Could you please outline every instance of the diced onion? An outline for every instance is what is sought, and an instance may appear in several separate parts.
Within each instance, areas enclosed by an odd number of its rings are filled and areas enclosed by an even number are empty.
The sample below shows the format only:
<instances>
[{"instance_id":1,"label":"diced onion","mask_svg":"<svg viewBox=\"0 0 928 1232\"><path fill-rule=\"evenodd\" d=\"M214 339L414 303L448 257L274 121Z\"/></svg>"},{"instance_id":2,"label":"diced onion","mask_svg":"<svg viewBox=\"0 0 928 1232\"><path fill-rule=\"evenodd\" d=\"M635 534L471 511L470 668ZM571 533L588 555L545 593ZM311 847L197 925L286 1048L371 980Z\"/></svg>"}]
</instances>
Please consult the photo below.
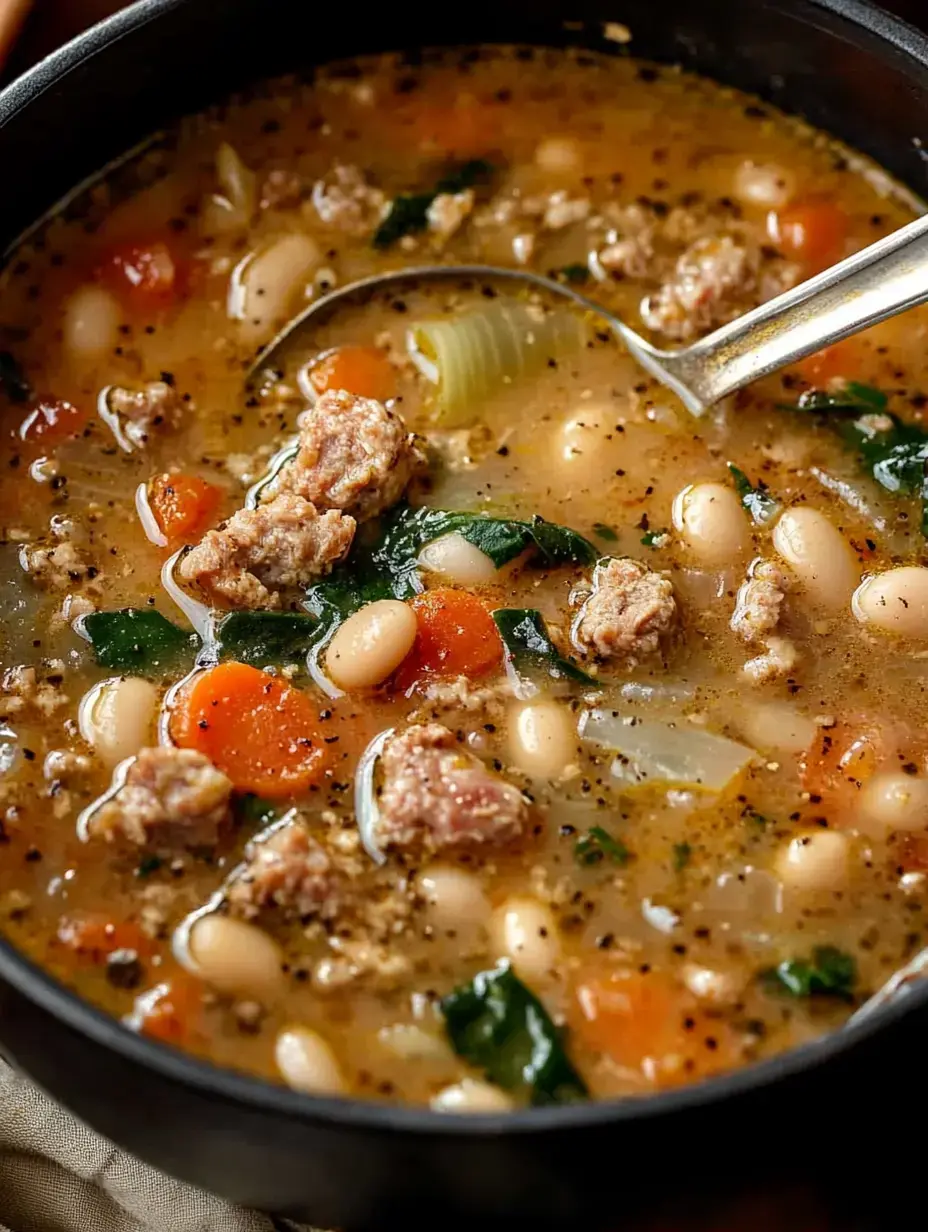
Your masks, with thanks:
<instances>
[{"instance_id":1,"label":"diced onion","mask_svg":"<svg viewBox=\"0 0 928 1232\"><path fill-rule=\"evenodd\" d=\"M754 749L683 722L678 725L623 716L613 711L597 708L583 712L579 729L582 738L615 751L618 755L612 767L613 775L631 784L668 783L714 792L722 791L755 757Z\"/></svg>"},{"instance_id":2,"label":"diced onion","mask_svg":"<svg viewBox=\"0 0 928 1232\"><path fill-rule=\"evenodd\" d=\"M380 815L374 784L374 779L377 763L389 738L394 734L394 729L390 728L382 732L370 742L358 762L355 777L355 813L361 843L370 857L379 865L386 863L386 856L377 844L376 833Z\"/></svg>"},{"instance_id":3,"label":"diced onion","mask_svg":"<svg viewBox=\"0 0 928 1232\"><path fill-rule=\"evenodd\" d=\"M475 417L485 401L503 388L540 372L551 358L563 356L579 348L585 336L581 317L576 312L565 310L546 311L510 300L498 301L452 320L425 321L413 326L406 337L410 357L424 377L436 387L436 406L443 426L461 425Z\"/></svg>"}]
</instances>

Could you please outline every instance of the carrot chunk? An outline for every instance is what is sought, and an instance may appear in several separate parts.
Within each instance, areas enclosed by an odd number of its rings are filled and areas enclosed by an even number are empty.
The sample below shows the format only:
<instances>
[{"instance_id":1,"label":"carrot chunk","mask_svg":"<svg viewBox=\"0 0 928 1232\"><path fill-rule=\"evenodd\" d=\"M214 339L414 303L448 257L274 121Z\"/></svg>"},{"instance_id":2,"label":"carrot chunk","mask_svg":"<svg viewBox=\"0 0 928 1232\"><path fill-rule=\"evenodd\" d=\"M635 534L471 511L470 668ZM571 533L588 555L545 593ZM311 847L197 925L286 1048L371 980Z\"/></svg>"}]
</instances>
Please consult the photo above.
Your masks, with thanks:
<instances>
[{"instance_id":1,"label":"carrot chunk","mask_svg":"<svg viewBox=\"0 0 928 1232\"><path fill-rule=\"evenodd\" d=\"M822 269L838 259L848 232L848 218L842 208L828 199L811 197L772 216L771 237L784 253L805 263L814 270Z\"/></svg>"},{"instance_id":2,"label":"carrot chunk","mask_svg":"<svg viewBox=\"0 0 928 1232\"><path fill-rule=\"evenodd\" d=\"M98 268L98 277L127 304L141 311L166 307L180 293L182 281L180 263L166 243L159 240L149 243L131 243L116 249L109 254Z\"/></svg>"},{"instance_id":3,"label":"carrot chunk","mask_svg":"<svg viewBox=\"0 0 928 1232\"><path fill-rule=\"evenodd\" d=\"M131 921L115 921L103 916L63 916L58 922L57 939L76 955L96 964L105 961L109 955L119 950L131 950L144 957L150 955L154 948L152 941L142 930L139 925Z\"/></svg>"},{"instance_id":4,"label":"carrot chunk","mask_svg":"<svg viewBox=\"0 0 928 1232\"><path fill-rule=\"evenodd\" d=\"M171 736L179 746L199 750L227 775L237 789L270 798L285 798L307 791L321 780L333 757L322 736L316 707L308 695L287 685L283 680L240 662L226 662L201 673L179 698L171 720Z\"/></svg>"},{"instance_id":5,"label":"carrot chunk","mask_svg":"<svg viewBox=\"0 0 928 1232\"><path fill-rule=\"evenodd\" d=\"M398 670L395 682L398 689L404 692L423 680L453 678L459 676L474 678L484 675L498 665L502 657L502 644L495 624L486 606L481 599L467 591L449 588L426 591L411 602L417 621L417 635L412 650Z\"/></svg>"},{"instance_id":6,"label":"carrot chunk","mask_svg":"<svg viewBox=\"0 0 928 1232\"><path fill-rule=\"evenodd\" d=\"M25 442L50 446L77 435L83 430L88 418L86 411L63 399L42 398L35 405L19 426L19 438Z\"/></svg>"},{"instance_id":7,"label":"carrot chunk","mask_svg":"<svg viewBox=\"0 0 928 1232\"><path fill-rule=\"evenodd\" d=\"M158 985L142 994L136 999L136 1009L129 1021L142 1035L165 1043L179 1045L190 1042L191 1038L202 1030L203 998L203 986L189 976L177 975L170 980Z\"/></svg>"},{"instance_id":8,"label":"carrot chunk","mask_svg":"<svg viewBox=\"0 0 928 1232\"><path fill-rule=\"evenodd\" d=\"M149 485L149 504L160 529L169 540L177 540L194 537L208 526L215 514L222 496L222 490L197 476L165 473L154 478Z\"/></svg>"},{"instance_id":9,"label":"carrot chunk","mask_svg":"<svg viewBox=\"0 0 928 1232\"><path fill-rule=\"evenodd\" d=\"M838 379L850 380L855 379L859 370L861 358L859 345L856 339L846 339L812 354L797 364L800 375L814 387L822 387Z\"/></svg>"},{"instance_id":10,"label":"carrot chunk","mask_svg":"<svg viewBox=\"0 0 928 1232\"><path fill-rule=\"evenodd\" d=\"M309 379L316 393L320 395L330 390L341 389L355 395L383 401L395 397L397 392L395 371L384 351L376 347L346 345L327 352L319 358L310 370Z\"/></svg>"}]
</instances>

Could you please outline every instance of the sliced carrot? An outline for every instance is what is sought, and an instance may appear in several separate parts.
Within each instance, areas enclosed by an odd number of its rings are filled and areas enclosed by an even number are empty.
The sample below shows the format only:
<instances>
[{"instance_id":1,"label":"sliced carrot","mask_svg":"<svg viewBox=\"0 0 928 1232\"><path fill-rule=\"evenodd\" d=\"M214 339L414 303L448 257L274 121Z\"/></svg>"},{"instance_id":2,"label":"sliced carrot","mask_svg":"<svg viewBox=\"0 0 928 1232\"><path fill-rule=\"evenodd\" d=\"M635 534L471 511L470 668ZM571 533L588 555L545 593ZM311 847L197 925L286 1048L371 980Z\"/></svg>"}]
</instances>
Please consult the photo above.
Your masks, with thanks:
<instances>
[{"instance_id":1,"label":"sliced carrot","mask_svg":"<svg viewBox=\"0 0 928 1232\"><path fill-rule=\"evenodd\" d=\"M127 244L111 252L98 267L98 277L104 282L127 304L141 310L155 310L165 307L182 291L182 274L180 262L165 242L158 240L152 242Z\"/></svg>"},{"instance_id":2,"label":"sliced carrot","mask_svg":"<svg viewBox=\"0 0 928 1232\"><path fill-rule=\"evenodd\" d=\"M200 750L230 778L235 788L271 798L283 798L303 793L318 783L333 760L330 748L324 741L317 710L310 697L276 677L240 662L226 662L201 673L179 697L171 721L171 734L178 746Z\"/></svg>"},{"instance_id":3,"label":"sliced carrot","mask_svg":"<svg viewBox=\"0 0 928 1232\"><path fill-rule=\"evenodd\" d=\"M340 389L359 396L385 401L397 395L396 372L384 351L377 347L346 345L323 354L312 366L309 375L310 381L317 394Z\"/></svg>"},{"instance_id":4,"label":"sliced carrot","mask_svg":"<svg viewBox=\"0 0 928 1232\"><path fill-rule=\"evenodd\" d=\"M20 425L18 432L20 439L25 442L50 446L77 435L82 431L88 419L87 411L63 399L43 398L36 403Z\"/></svg>"},{"instance_id":5,"label":"sliced carrot","mask_svg":"<svg viewBox=\"0 0 928 1232\"><path fill-rule=\"evenodd\" d=\"M694 996L658 971L616 970L581 978L576 987L576 1003L572 1018L574 1029L588 1046L623 1067L638 1070L657 1086L676 1085L726 1069L736 1061L736 1051L729 1027L700 1009Z\"/></svg>"},{"instance_id":6,"label":"sliced carrot","mask_svg":"<svg viewBox=\"0 0 928 1232\"><path fill-rule=\"evenodd\" d=\"M420 147L437 150L456 157L476 157L499 145L498 134L504 114L501 105L496 102L485 102L472 95L460 94L455 97L427 101L419 100L411 117L411 126L414 137Z\"/></svg>"},{"instance_id":7,"label":"sliced carrot","mask_svg":"<svg viewBox=\"0 0 928 1232\"><path fill-rule=\"evenodd\" d=\"M814 270L821 269L839 259L848 231L848 218L842 208L827 198L810 197L803 202L797 203L772 216L770 230L772 239L786 255L800 260Z\"/></svg>"},{"instance_id":8,"label":"sliced carrot","mask_svg":"<svg viewBox=\"0 0 928 1232\"><path fill-rule=\"evenodd\" d=\"M222 497L222 489L194 475L165 473L154 478L149 484L149 504L158 526L166 537L172 541L194 537L208 526L213 519Z\"/></svg>"},{"instance_id":9,"label":"sliced carrot","mask_svg":"<svg viewBox=\"0 0 928 1232\"><path fill-rule=\"evenodd\" d=\"M886 732L873 722L840 723L831 728L821 729L800 762L800 779L803 790L808 794L807 812L816 817L825 817L832 825L852 824L860 789L886 759L891 750L891 742Z\"/></svg>"},{"instance_id":10,"label":"sliced carrot","mask_svg":"<svg viewBox=\"0 0 928 1232\"><path fill-rule=\"evenodd\" d=\"M185 1043L202 1030L203 998L203 986L189 976L179 974L141 994L136 1000L136 1008L129 1021L141 1034L165 1043L177 1045Z\"/></svg>"},{"instance_id":11,"label":"sliced carrot","mask_svg":"<svg viewBox=\"0 0 928 1232\"><path fill-rule=\"evenodd\" d=\"M497 628L484 602L466 590L443 588L425 592L412 601L418 628L413 648L398 670L394 683L400 691L406 692L420 681L465 676L472 679L484 675L500 663L503 649Z\"/></svg>"},{"instance_id":12,"label":"sliced carrot","mask_svg":"<svg viewBox=\"0 0 928 1232\"><path fill-rule=\"evenodd\" d=\"M151 938L144 933L138 924L131 921L113 921L105 916L63 916L59 921L57 932L58 940L79 956L95 963L104 962L108 956L119 950L131 950L143 957L150 955L155 948Z\"/></svg>"},{"instance_id":13,"label":"sliced carrot","mask_svg":"<svg viewBox=\"0 0 928 1232\"><path fill-rule=\"evenodd\" d=\"M857 378L861 361L860 347L856 339L845 339L809 356L797 364L798 369L803 378L814 387L824 386L835 380L852 380Z\"/></svg>"}]
</instances>

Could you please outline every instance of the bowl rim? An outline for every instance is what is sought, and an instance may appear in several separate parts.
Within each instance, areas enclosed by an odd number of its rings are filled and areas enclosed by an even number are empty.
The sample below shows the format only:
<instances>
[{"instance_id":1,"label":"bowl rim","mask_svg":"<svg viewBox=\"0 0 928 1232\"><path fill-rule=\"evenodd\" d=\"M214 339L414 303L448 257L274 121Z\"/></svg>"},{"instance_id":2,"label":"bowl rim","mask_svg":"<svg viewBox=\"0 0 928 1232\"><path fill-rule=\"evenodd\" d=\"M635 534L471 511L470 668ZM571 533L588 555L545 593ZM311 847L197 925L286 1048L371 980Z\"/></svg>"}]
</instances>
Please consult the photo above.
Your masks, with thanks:
<instances>
[{"instance_id":1,"label":"bowl rim","mask_svg":"<svg viewBox=\"0 0 928 1232\"><path fill-rule=\"evenodd\" d=\"M160 1077L204 1095L243 1105L256 1113L309 1123L334 1123L343 1128L468 1139L502 1135L518 1137L660 1119L711 1106L739 1096L754 1094L824 1065L854 1050L907 1015L928 1006L928 980L902 993L897 1000L825 1036L765 1060L686 1086L637 1096L457 1117L425 1107L305 1094L267 1080L215 1065L208 1060L141 1036L73 991L0 936L0 978L27 1000L81 1036ZM0 126L101 51L159 18L164 13L183 6L188 0L137 0L133 4L84 31L0 90ZM909 24L866 0L803 0L808 7L839 17L888 46L928 70L928 38Z\"/></svg>"}]
</instances>

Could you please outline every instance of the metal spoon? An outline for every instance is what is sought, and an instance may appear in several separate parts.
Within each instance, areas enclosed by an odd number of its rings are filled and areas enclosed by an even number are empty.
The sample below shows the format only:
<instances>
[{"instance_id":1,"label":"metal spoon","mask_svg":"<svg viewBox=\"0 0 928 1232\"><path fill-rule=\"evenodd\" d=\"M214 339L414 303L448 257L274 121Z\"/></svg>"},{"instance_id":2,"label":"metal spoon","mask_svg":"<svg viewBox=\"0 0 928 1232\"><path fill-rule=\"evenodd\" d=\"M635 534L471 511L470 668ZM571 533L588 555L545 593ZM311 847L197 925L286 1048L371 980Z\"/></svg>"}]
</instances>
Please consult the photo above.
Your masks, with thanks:
<instances>
[{"instance_id":1,"label":"metal spoon","mask_svg":"<svg viewBox=\"0 0 928 1232\"><path fill-rule=\"evenodd\" d=\"M376 292L426 280L492 279L521 283L567 299L602 318L643 368L676 394L696 417L718 400L829 345L928 300L928 214L684 348L673 350L659 350L609 311L581 292L547 277L524 270L483 265L455 265L410 267L352 282L318 299L290 321L259 355L249 371L248 378L269 367L279 367L280 357L296 336L316 318L330 313L342 302L364 292Z\"/></svg>"}]
</instances>

